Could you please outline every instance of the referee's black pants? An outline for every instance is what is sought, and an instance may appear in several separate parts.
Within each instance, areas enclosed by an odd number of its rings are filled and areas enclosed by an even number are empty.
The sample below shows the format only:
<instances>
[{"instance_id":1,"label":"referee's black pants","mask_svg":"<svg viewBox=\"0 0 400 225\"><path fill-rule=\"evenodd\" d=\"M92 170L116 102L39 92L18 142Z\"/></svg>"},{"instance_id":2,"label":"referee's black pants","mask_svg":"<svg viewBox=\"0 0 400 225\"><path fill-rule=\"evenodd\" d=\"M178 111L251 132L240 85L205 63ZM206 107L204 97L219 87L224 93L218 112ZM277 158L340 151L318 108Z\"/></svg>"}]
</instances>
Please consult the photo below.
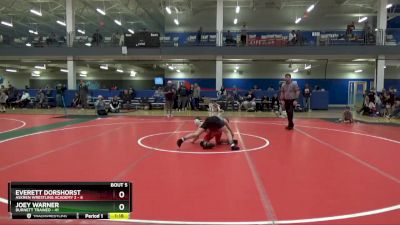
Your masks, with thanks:
<instances>
[{"instance_id":1,"label":"referee's black pants","mask_svg":"<svg viewBox=\"0 0 400 225\"><path fill-rule=\"evenodd\" d=\"M290 99L288 100L284 100L286 113L287 113L288 123L288 127L293 128L294 126L293 120L294 104L293 106L294 99Z\"/></svg>"}]
</instances>

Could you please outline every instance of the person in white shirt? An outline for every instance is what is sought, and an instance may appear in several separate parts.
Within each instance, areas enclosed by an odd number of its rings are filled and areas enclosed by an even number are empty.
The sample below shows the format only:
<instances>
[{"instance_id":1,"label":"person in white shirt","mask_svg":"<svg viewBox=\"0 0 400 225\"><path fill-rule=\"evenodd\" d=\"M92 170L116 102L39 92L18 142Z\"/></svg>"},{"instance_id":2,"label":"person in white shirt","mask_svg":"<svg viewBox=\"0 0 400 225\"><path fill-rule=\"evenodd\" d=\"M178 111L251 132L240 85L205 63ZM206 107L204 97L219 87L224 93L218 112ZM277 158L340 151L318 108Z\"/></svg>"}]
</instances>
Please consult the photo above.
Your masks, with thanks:
<instances>
[{"instance_id":1,"label":"person in white shirt","mask_svg":"<svg viewBox=\"0 0 400 225\"><path fill-rule=\"evenodd\" d=\"M27 91L23 91L23 93L20 99L15 102L20 106L18 107L25 108L27 104L28 104L30 100L30 96L28 92Z\"/></svg>"}]
</instances>

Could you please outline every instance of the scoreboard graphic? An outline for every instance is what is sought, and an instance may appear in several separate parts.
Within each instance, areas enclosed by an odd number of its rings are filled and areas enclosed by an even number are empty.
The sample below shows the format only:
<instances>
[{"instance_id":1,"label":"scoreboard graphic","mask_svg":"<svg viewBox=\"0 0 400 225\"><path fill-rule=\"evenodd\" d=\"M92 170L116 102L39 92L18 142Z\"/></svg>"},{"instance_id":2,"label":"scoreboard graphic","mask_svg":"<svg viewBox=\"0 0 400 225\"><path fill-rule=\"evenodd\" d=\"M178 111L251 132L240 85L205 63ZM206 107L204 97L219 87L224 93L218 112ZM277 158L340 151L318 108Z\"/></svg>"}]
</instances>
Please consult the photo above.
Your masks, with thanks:
<instances>
[{"instance_id":1,"label":"scoreboard graphic","mask_svg":"<svg viewBox=\"0 0 400 225\"><path fill-rule=\"evenodd\" d=\"M132 183L128 182L12 182L8 184L9 188L8 194L9 200L8 210L11 214L12 219L129 219L132 208Z\"/></svg>"}]
</instances>

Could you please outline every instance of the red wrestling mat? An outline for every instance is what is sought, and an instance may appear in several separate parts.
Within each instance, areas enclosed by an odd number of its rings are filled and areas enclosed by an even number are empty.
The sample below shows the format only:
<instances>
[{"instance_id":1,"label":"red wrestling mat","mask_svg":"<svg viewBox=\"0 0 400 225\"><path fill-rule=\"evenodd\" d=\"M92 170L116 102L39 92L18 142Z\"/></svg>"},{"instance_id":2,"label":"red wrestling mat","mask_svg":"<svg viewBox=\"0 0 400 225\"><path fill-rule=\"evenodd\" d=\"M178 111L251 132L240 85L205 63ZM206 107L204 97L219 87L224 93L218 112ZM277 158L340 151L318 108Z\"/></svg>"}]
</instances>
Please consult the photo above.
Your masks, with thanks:
<instances>
[{"instance_id":1,"label":"red wrestling mat","mask_svg":"<svg viewBox=\"0 0 400 225\"><path fill-rule=\"evenodd\" d=\"M179 151L176 146L177 139L195 128L192 118L179 118L167 119L158 117L146 118L111 117L74 125L35 135L0 142L0 201L7 202L7 181L132 181L134 189L133 209L130 220L124 222L104 221L68 221L69 224L124 224L131 222L186 224L193 222L200 224L222 224L226 222L237 224L338 224L400 224L400 172L399 168L400 154L400 128L366 124L337 124L315 119L309 120L297 120L295 130L289 131L284 129L286 121L279 119L231 119L231 126L242 150L238 152L230 152L228 146L218 146L212 150L202 150L198 143L185 142ZM44 224L65 223L65 221L20 221L8 219L6 204L0 202L0 224Z\"/></svg>"}]
</instances>

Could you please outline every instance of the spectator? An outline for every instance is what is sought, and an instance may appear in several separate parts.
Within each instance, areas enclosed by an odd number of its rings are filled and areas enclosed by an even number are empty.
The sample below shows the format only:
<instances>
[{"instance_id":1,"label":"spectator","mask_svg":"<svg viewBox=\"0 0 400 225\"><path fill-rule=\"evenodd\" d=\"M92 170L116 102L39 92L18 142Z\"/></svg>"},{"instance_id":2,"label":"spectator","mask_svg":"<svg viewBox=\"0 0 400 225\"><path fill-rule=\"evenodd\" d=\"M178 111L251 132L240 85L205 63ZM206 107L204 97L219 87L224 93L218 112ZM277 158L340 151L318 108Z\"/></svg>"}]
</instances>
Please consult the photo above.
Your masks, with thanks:
<instances>
[{"instance_id":1,"label":"spectator","mask_svg":"<svg viewBox=\"0 0 400 225\"><path fill-rule=\"evenodd\" d=\"M5 113L6 111L6 105L8 97L5 91L6 90L1 90L0 93L0 112L1 112Z\"/></svg>"},{"instance_id":2,"label":"spectator","mask_svg":"<svg viewBox=\"0 0 400 225\"><path fill-rule=\"evenodd\" d=\"M136 91L131 87L128 91L128 92L131 96L131 98L132 100L136 98Z\"/></svg>"},{"instance_id":3,"label":"spectator","mask_svg":"<svg viewBox=\"0 0 400 225\"><path fill-rule=\"evenodd\" d=\"M200 104L200 96L201 90L200 86L196 83L195 82L193 89L193 96L194 104L194 108L196 111L200 109L199 102Z\"/></svg>"},{"instance_id":4,"label":"spectator","mask_svg":"<svg viewBox=\"0 0 400 225\"><path fill-rule=\"evenodd\" d=\"M89 91L88 88L87 84L82 80L80 80L80 83L78 89L79 87L79 98L81 102L81 105L82 109L87 108L87 96Z\"/></svg>"},{"instance_id":5,"label":"spectator","mask_svg":"<svg viewBox=\"0 0 400 225\"><path fill-rule=\"evenodd\" d=\"M27 85L25 85L25 90L29 91L27 90L29 90L29 86Z\"/></svg>"},{"instance_id":6,"label":"spectator","mask_svg":"<svg viewBox=\"0 0 400 225\"><path fill-rule=\"evenodd\" d=\"M163 92L162 87L159 87L154 93L153 98L154 96L155 102L162 102L163 98Z\"/></svg>"},{"instance_id":7,"label":"spectator","mask_svg":"<svg viewBox=\"0 0 400 225\"><path fill-rule=\"evenodd\" d=\"M263 111L268 110L272 108L271 103L271 98L267 96L263 96L261 99L260 110Z\"/></svg>"},{"instance_id":8,"label":"spectator","mask_svg":"<svg viewBox=\"0 0 400 225\"><path fill-rule=\"evenodd\" d=\"M280 109L280 104L281 106L278 96L279 95L275 93L272 98L271 100L271 104L272 110L279 111Z\"/></svg>"},{"instance_id":9,"label":"spectator","mask_svg":"<svg viewBox=\"0 0 400 225\"><path fill-rule=\"evenodd\" d=\"M242 46L246 46L247 44L247 35L246 24L243 24L241 32L241 37L240 35L241 39L241 44Z\"/></svg>"},{"instance_id":10,"label":"spectator","mask_svg":"<svg viewBox=\"0 0 400 225\"><path fill-rule=\"evenodd\" d=\"M393 113L395 105L395 92L393 88L391 87L389 90L388 96L389 94L388 103L390 105L389 112L390 116Z\"/></svg>"},{"instance_id":11,"label":"spectator","mask_svg":"<svg viewBox=\"0 0 400 225\"><path fill-rule=\"evenodd\" d=\"M98 29L97 28L95 32L92 36L92 44L96 45L94 46L99 46L103 39L102 35L100 34Z\"/></svg>"},{"instance_id":12,"label":"spectator","mask_svg":"<svg viewBox=\"0 0 400 225\"><path fill-rule=\"evenodd\" d=\"M296 34L295 30L292 30L289 34L289 40L288 38L289 42L289 45L295 45L297 43Z\"/></svg>"},{"instance_id":13,"label":"spectator","mask_svg":"<svg viewBox=\"0 0 400 225\"><path fill-rule=\"evenodd\" d=\"M201 26L197 32L196 37L196 44L199 45L200 45L201 41L202 33L202 28Z\"/></svg>"},{"instance_id":14,"label":"spectator","mask_svg":"<svg viewBox=\"0 0 400 225\"><path fill-rule=\"evenodd\" d=\"M382 91L380 95L382 106L384 109L383 116L387 116L390 115L390 109L391 107L389 103L389 97L390 99L388 92L384 89L382 89Z\"/></svg>"},{"instance_id":15,"label":"spectator","mask_svg":"<svg viewBox=\"0 0 400 225\"><path fill-rule=\"evenodd\" d=\"M167 116L168 117L172 117L172 110L175 97L176 93L176 89L174 87L172 83L173 82L169 80L164 88L165 104L165 108Z\"/></svg>"},{"instance_id":16,"label":"spectator","mask_svg":"<svg viewBox=\"0 0 400 225\"><path fill-rule=\"evenodd\" d=\"M269 86L267 90L267 92L274 92L275 91L273 87L271 86Z\"/></svg>"},{"instance_id":17,"label":"spectator","mask_svg":"<svg viewBox=\"0 0 400 225\"><path fill-rule=\"evenodd\" d=\"M125 90L121 93L123 94L119 97L122 99L123 104L123 108L129 108L130 106L131 101L132 99L132 95L128 93L130 92L127 90Z\"/></svg>"},{"instance_id":18,"label":"spectator","mask_svg":"<svg viewBox=\"0 0 400 225\"><path fill-rule=\"evenodd\" d=\"M73 108L80 107L81 105L81 103L79 97L79 93L77 92L75 92L75 95L71 103L71 107L75 107Z\"/></svg>"},{"instance_id":19,"label":"spectator","mask_svg":"<svg viewBox=\"0 0 400 225\"><path fill-rule=\"evenodd\" d=\"M293 117L294 106L298 105L296 99L298 99L300 92L298 85L291 80L291 74L285 74L285 83L283 83L282 87L280 93L281 91L280 97L282 101L284 101L286 113L287 113L288 121L288 125L285 129L291 130L294 128Z\"/></svg>"},{"instance_id":20,"label":"spectator","mask_svg":"<svg viewBox=\"0 0 400 225\"><path fill-rule=\"evenodd\" d=\"M18 92L10 83L7 90L8 94L7 104L8 103L15 102L17 99L18 95Z\"/></svg>"},{"instance_id":21,"label":"spectator","mask_svg":"<svg viewBox=\"0 0 400 225\"><path fill-rule=\"evenodd\" d=\"M58 107L62 107L64 106L63 102L63 98L64 92L66 89L67 88L60 83L58 83L55 88L56 90L56 106Z\"/></svg>"},{"instance_id":22,"label":"spectator","mask_svg":"<svg viewBox=\"0 0 400 225\"><path fill-rule=\"evenodd\" d=\"M299 45L303 45L304 39L303 41L303 36L300 30L297 30L295 36L296 34L296 43Z\"/></svg>"},{"instance_id":23,"label":"spectator","mask_svg":"<svg viewBox=\"0 0 400 225\"><path fill-rule=\"evenodd\" d=\"M57 40L56 36L54 32L51 32L51 33L47 39L46 38L46 42L47 46L48 46L52 45L57 42Z\"/></svg>"},{"instance_id":24,"label":"spectator","mask_svg":"<svg viewBox=\"0 0 400 225\"><path fill-rule=\"evenodd\" d=\"M4 85L1 85L0 88L0 92L6 92L7 91Z\"/></svg>"},{"instance_id":25,"label":"spectator","mask_svg":"<svg viewBox=\"0 0 400 225\"><path fill-rule=\"evenodd\" d=\"M113 33L112 32L111 41L113 45L113 46L117 46L119 43L120 39L120 35L118 31L117 31Z\"/></svg>"},{"instance_id":26,"label":"spectator","mask_svg":"<svg viewBox=\"0 0 400 225\"><path fill-rule=\"evenodd\" d=\"M312 93L312 92L308 84L305 84L305 86L303 90L303 105L304 111L311 111L310 105L310 101Z\"/></svg>"},{"instance_id":27,"label":"spectator","mask_svg":"<svg viewBox=\"0 0 400 225\"><path fill-rule=\"evenodd\" d=\"M347 25L346 34L346 40L349 40L353 38L353 32L355 29L355 24L353 20L351 23Z\"/></svg>"},{"instance_id":28,"label":"spectator","mask_svg":"<svg viewBox=\"0 0 400 225\"><path fill-rule=\"evenodd\" d=\"M110 102L109 107L110 105L109 112L115 113L119 113L120 111L120 103L118 97L119 96L114 96Z\"/></svg>"},{"instance_id":29,"label":"spectator","mask_svg":"<svg viewBox=\"0 0 400 225\"><path fill-rule=\"evenodd\" d=\"M107 115L106 106L105 102L104 101L103 96L99 95L96 102L95 103L95 107L97 114L97 115L102 116L103 116Z\"/></svg>"},{"instance_id":30,"label":"spectator","mask_svg":"<svg viewBox=\"0 0 400 225\"><path fill-rule=\"evenodd\" d=\"M119 38L119 45L120 47L125 46L125 35L122 33Z\"/></svg>"},{"instance_id":31,"label":"spectator","mask_svg":"<svg viewBox=\"0 0 400 225\"><path fill-rule=\"evenodd\" d=\"M367 20L364 24L363 30L364 34L364 43L367 44L370 42L370 38L373 37L371 30L371 26L370 28L369 23Z\"/></svg>"},{"instance_id":32,"label":"spectator","mask_svg":"<svg viewBox=\"0 0 400 225\"><path fill-rule=\"evenodd\" d=\"M227 33L225 41L228 46L234 45L234 40L232 35L229 29L227 32Z\"/></svg>"},{"instance_id":33,"label":"spectator","mask_svg":"<svg viewBox=\"0 0 400 225\"><path fill-rule=\"evenodd\" d=\"M256 104L255 100L255 96L252 91L248 91L247 95L246 96L244 101L239 108L239 112L243 106L244 107L246 111L255 111Z\"/></svg>"},{"instance_id":34,"label":"spectator","mask_svg":"<svg viewBox=\"0 0 400 225\"><path fill-rule=\"evenodd\" d=\"M20 99L15 102L20 106L18 107L25 108L26 108L27 105L30 101L30 96L28 92L24 90L22 95Z\"/></svg>"},{"instance_id":35,"label":"spectator","mask_svg":"<svg viewBox=\"0 0 400 225\"><path fill-rule=\"evenodd\" d=\"M217 99L220 100L226 100L227 93L226 90L223 85L222 85L220 89L217 93Z\"/></svg>"},{"instance_id":36,"label":"spectator","mask_svg":"<svg viewBox=\"0 0 400 225\"><path fill-rule=\"evenodd\" d=\"M386 117L391 118L400 118L400 99L398 96L397 98L394 105L393 110L393 112L389 115Z\"/></svg>"},{"instance_id":37,"label":"spectator","mask_svg":"<svg viewBox=\"0 0 400 225\"><path fill-rule=\"evenodd\" d=\"M48 105L48 99L46 95L45 94L41 88L37 93L36 97L37 107L40 108L46 108Z\"/></svg>"},{"instance_id":38,"label":"spectator","mask_svg":"<svg viewBox=\"0 0 400 225\"><path fill-rule=\"evenodd\" d=\"M348 123L352 123L354 122L352 112L350 111L350 107L348 106L346 106L344 111L342 115L342 116L341 120L340 118L338 122Z\"/></svg>"},{"instance_id":39,"label":"spectator","mask_svg":"<svg viewBox=\"0 0 400 225\"><path fill-rule=\"evenodd\" d=\"M253 93L255 91L260 91L261 89L257 86L259 85L254 85L252 89Z\"/></svg>"},{"instance_id":40,"label":"spectator","mask_svg":"<svg viewBox=\"0 0 400 225\"><path fill-rule=\"evenodd\" d=\"M183 83L181 83L180 87L178 89L178 111L185 110L186 110L186 108L188 97L188 91Z\"/></svg>"}]
</instances>

